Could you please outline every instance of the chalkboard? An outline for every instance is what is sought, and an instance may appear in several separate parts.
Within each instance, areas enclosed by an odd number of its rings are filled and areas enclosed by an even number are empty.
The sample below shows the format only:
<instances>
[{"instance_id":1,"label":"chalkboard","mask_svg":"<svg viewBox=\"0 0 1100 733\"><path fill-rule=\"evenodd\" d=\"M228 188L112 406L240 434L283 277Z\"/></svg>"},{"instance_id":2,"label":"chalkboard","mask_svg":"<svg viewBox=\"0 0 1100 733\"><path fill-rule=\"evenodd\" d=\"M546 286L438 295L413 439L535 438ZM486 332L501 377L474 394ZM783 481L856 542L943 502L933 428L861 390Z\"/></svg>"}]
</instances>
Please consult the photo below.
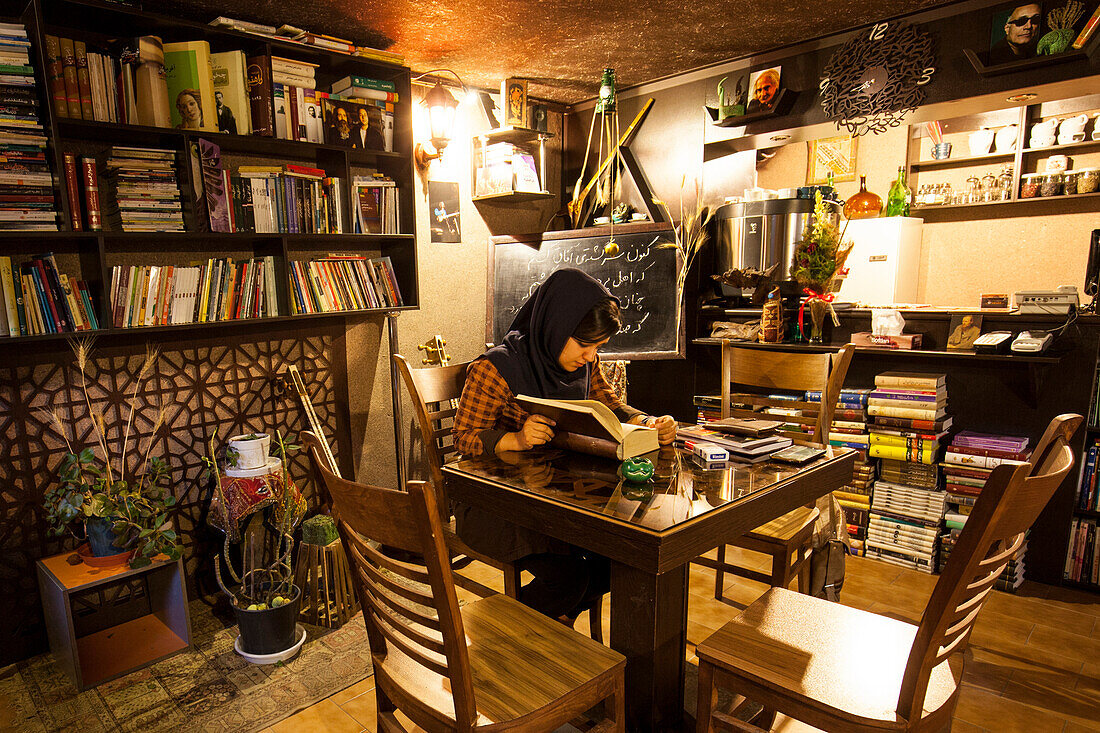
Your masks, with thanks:
<instances>
[{"instance_id":1,"label":"chalkboard","mask_svg":"<svg viewBox=\"0 0 1100 733\"><path fill-rule=\"evenodd\" d=\"M606 228L592 228L570 232L554 232L527 238L493 237L493 289L489 303L489 340L499 344L519 309L536 287L557 269L572 267L582 270L601 282L619 299L624 321L623 329L600 351L605 357L623 359L653 359L679 356L683 351L683 320L678 318L675 285L680 264L677 249L659 247L674 240L668 224L633 224L615 228L614 238L620 249L614 256L606 254L604 248L610 236Z\"/></svg>"}]
</instances>

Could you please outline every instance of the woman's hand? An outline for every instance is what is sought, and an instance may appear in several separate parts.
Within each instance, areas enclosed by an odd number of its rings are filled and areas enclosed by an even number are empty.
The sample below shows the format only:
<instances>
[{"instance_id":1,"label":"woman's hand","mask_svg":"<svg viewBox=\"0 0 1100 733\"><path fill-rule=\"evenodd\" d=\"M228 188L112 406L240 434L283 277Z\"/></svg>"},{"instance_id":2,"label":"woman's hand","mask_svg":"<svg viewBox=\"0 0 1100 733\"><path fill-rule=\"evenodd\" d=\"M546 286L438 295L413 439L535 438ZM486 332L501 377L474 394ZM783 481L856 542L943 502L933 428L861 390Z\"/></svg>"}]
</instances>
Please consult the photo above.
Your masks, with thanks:
<instances>
[{"instance_id":1,"label":"woman's hand","mask_svg":"<svg viewBox=\"0 0 1100 733\"><path fill-rule=\"evenodd\" d=\"M656 428L658 432L658 440L660 445L669 445L675 440L677 424L675 419L669 415L664 415L659 417L650 417L647 422L652 427Z\"/></svg>"},{"instance_id":2,"label":"woman's hand","mask_svg":"<svg viewBox=\"0 0 1100 733\"><path fill-rule=\"evenodd\" d=\"M550 441L554 435L552 428L555 424L553 420L545 416L536 414L528 417L519 431L505 434L498 443L497 451L512 450L518 451L527 450L546 443Z\"/></svg>"}]
</instances>

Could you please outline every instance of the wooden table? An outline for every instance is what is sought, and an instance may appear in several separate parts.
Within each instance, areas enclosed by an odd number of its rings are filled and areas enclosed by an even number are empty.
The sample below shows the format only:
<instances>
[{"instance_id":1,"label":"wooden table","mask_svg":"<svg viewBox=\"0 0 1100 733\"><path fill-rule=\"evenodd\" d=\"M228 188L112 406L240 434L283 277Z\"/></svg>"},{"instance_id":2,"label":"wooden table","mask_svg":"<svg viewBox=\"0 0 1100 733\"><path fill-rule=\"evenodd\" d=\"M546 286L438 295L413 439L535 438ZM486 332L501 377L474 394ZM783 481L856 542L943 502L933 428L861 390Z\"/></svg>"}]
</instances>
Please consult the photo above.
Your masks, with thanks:
<instances>
[{"instance_id":1,"label":"wooden table","mask_svg":"<svg viewBox=\"0 0 1100 733\"><path fill-rule=\"evenodd\" d=\"M449 497L497 515L503 519L608 557L612 561L610 646L626 656L626 703L630 731L676 730L681 726L685 664L689 562L694 558L762 524L844 485L851 477L856 454L849 449L831 448L823 458L800 467L769 462L717 470L703 470L684 452L668 447L650 455L658 469L651 493L634 493L616 477L617 462L551 449L459 460L442 468Z\"/></svg>"}]
</instances>

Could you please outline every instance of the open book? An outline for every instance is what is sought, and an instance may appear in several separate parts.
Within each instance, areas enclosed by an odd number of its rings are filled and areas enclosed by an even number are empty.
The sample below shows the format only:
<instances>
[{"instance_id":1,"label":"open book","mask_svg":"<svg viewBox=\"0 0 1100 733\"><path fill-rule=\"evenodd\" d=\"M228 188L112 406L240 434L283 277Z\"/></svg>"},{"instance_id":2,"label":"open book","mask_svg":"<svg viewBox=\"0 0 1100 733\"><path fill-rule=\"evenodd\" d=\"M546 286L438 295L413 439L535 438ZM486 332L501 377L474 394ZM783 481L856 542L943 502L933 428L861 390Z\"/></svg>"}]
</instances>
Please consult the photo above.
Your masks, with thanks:
<instances>
[{"instance_id":1,"label":"open book","mask_svg":"<svg viewBox=\"0 0 1100 733\"><path fill-rule=\"evenodd\" d=\"M620 422L606 405L596 400L556 400L519 395L515 398L521 406L530 413L544 415L555 421L553 445L559 447L600 456L622 460L659 449L657 432L654 428Z\"/></svg>"}]
</instances>

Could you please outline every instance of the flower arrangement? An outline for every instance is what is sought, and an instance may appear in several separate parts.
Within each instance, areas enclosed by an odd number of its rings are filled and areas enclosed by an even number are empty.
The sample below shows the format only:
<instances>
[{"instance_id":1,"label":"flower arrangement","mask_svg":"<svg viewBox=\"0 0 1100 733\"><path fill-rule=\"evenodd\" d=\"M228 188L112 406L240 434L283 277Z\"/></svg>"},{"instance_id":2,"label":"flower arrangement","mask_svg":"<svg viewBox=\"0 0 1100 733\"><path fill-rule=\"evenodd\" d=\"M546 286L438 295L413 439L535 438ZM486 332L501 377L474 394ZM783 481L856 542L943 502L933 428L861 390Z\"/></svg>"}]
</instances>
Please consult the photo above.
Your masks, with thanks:
<instances>
[{"instance_id":1,"label":"flower arrangement","mask_svg":"<svg viewBox=\"0 0 1100 733\"><path fill-rule=\"evenodd\" d=\"M155 348L148 348L127 401L128 413L121 444L116 447L107 440L103 405L93 406L89 393L87 369L92 349L91 339L72 342L84 399L97 445L75 450L70 435L70 426L56 408L46 409L47 417L64 439L68 450L58 469L59 483L50 487L45 494L46 517L50 536L58 536L67 530L76 535L75 526L83 526L86 532L97 522L107 524L113 536L112 545L119 553L134 549L130 564L133 569L149 565L155 556L162 553L176 561L183 551L168 520L176 505L176 499L165 486L170 471L166 462L151 454L155 435L165 421L166 409L162 404L142 448L140 439L135 432L132 446L130 441L139 392L153 371L159 355Z\"/></svg>"},{"instance_id":2,"label":"flower arrangement","mask_svg":"<svg viewBox=\"0 0 1100 733\"><path fill-rule=\"evenodd\" d=\"M853 243L843 241L843 233L840 229L835 216L828 209L819 190L815 196L815 205L811 225L804 230L802 237L796 245L792 265L792 275L799 285L820 295L828 292L833 289L833 281L844 272L844 265Z\"/></svg>"},{"instance_id":3,"label":"flower arrangement","mask_svg":"<svg viewBox=\"0 0 1100 733\"><path fill-rule=\"evenodd\" d=\"M821 342L824 317L828 312L835 327L840 325L832 306L833 296L831 292L836 287L835 283L845 272L844 264L852 248L852 241L845 242L835 216L827 207L819 190L815 195L815 206L811 224L804 231L802 237L796 245L791 268L793 276L808 297L802 303L799 312L799 329L802 330L803 316L806 305L810 305L813 327L810 342Z\"/></svg>"},{"instance_id":4,"label":"flower arrangement","mask_svg":"<svg viewBox=\"0 0 1100 733\"><path fill-rule=\"evenodd\" d=\"M706 227L713 214L712 210L703 205L699 182L695 180L695 209L684 210L684 189L686 182L686 175L681 179L680 211L679 224L674 226L674 242L659 244L659 248L676 248L684 264L678 273L676 285L676 301L681 304L684 293L687 276L696 257L707 241L707 232ZM673 221L669 209L665 202L655 197L652 200L662 209L667 219Z\"/></svg>"}]
</instances>

